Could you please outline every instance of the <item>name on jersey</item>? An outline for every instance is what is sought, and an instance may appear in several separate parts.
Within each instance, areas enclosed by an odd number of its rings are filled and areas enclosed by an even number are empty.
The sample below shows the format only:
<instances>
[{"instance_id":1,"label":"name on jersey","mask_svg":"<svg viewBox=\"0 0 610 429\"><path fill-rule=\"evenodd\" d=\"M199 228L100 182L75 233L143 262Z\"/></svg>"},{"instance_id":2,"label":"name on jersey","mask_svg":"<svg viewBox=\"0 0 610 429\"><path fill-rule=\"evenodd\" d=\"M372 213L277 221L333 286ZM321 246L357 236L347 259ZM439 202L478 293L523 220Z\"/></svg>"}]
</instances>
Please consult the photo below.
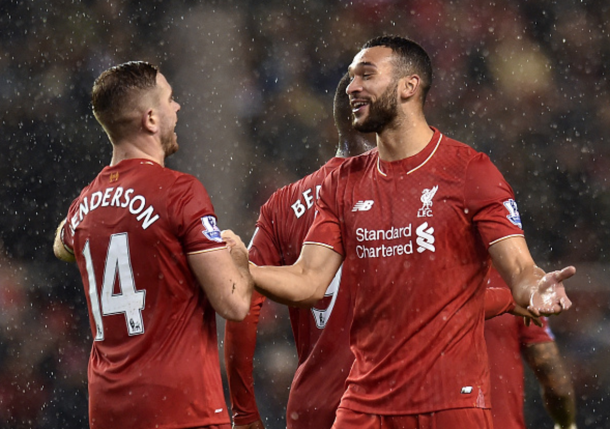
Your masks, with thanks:
<instances>
[{"instance_id":1,"label":"name on jersey","mask_svg":"<svg viewBox=\"0 0 610 429\"><path fill-rule=\"evenodd\" d=\"M299 218L308 210L314 206L315 202L319 197L319 193L322 185L317 185L315 188L315 195L312 194L313 188L308 189L302 193L303 203L300 198L295 201L291 205L296 217Z\"/></svg>"},{"instance_id":2,"label":"name on jersey","mask_svg":"<svg viewBox=\"0 0 610 429\"><path fill-rule=\"evenodd\" d=\"M125 190L121 187L110 187L102 191L98 191L84 197L80 203L76 214L71 218L70 223L72 230L75 230L85 217L89 213L101 207L115 207L128 210L132 215L136 216L136 220L142 223L142 229L146 229L154 223L161 217L155 213L155 208L151 205L147 205L145 197L141 195L134 195L135 190L131 188Z\"/></svg>"},{"instance_id":3,"label":"name on jersey","mask_svg":"<svg viewBox=\"0 0 610 429\"><path fill-rule=\"evenodd\" d=\"M406 255L413 254L414 248L418 253L422 253L426 251L435 252L435 245L434 228L425 222L415 228L415 240L411 239L413 226L412 224L402 227L394 227L384 230L361 228L356 228L356 238L357 242L367 244L360 244L356 245L356 254L358 258L363 259L370 258L389 257L397 255ZM383 243L402 239L402 242L397 244ZM374 245L370 245L366 242L378 242Z\"/></svg>"}]
</instances>

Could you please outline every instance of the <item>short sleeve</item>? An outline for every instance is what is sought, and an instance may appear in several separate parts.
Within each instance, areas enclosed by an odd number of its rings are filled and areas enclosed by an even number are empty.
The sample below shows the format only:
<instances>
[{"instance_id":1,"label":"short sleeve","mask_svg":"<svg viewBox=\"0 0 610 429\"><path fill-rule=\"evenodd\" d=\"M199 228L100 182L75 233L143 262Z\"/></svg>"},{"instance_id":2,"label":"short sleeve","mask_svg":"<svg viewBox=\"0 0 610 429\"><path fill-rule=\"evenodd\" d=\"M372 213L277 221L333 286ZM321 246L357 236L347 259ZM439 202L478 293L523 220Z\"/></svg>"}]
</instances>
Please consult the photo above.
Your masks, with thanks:
<instances>
[{"instance_id":1,"label":"short sleeve","mask_svg":"<svg viewBox=\"0 0 610 429\"><path fill-rule=\"evenodd\" d=\"M173 225L176 235L182 244L185 253L199 253L219 249L227 246L222 237L210 198L204 187L195 177L186 174L178 177L171 190L168 200L168 210L170 221Z\"/></svg>"},{"instance_id":2,"label":"short sleeve","mask_svg":"<svg viewBox=\"0 0 610 429\"><path fill-rule=\"evenodd\" d=\"M310 244L319 245L330 248L341 255L345 257L345 252L342 241L342 236L340 222L340 209L339 198L340 192L337 185L340 168L338 168L329 175L324 181L321 188L319 198L316 203L316 212L314 221L305 239L304 244Z\"/></svg>"},{"instance_id":3,"label":"short sleeve","mask_svg":"<svg viewBox=\"0 0 610 429\"><path fill-rule=\"evenodd\" d=\"M275 226L274 224L277 220L274 215L275 212L273 208L275 199L271 197L268 202L263 205L259 217L257 221L255 230L248 248L250 261L257 265L269 265L278 266L283 265L281 251L276 241L274 232Z\"/></svg>"},{"instance_id":4,"label":"short sleeve","mask_svg":"<svg viewBox=\"0 0 610 429\"><path fill-rule=\"evenodd\" d=\"M523 236L522 224L512 189L502 175L485 154L479 153L469 162L466 173L464 196L465 196L465 206L471 214L477 229L487 247L504 238L511 236Z\"/></svg>"}]
</instances>

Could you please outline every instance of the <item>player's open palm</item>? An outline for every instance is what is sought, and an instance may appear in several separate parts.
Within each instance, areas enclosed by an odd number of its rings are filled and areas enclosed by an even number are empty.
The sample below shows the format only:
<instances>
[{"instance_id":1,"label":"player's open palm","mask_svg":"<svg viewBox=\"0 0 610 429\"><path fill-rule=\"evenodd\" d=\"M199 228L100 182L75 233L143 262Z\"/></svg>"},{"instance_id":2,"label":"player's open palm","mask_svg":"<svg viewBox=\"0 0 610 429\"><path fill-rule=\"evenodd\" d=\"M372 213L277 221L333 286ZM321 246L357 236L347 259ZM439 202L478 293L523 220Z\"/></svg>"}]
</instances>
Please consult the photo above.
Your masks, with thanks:
<instances>
[{"instance_id":1,"label":"player's open palm","mask_svg":"<svg viewBox=\"0 0 610 429\"><path fill-rule=\"evenodd\" d=\"M547 273L538 283L538 289L533 292L530 299L528 310L537 316L547 316L561 313L561 311L569 309L572 304L565 291L563 281L571 277L575 274L576 270L574 266L569 266L563 269Z\"/></svg>"}]
</instances>

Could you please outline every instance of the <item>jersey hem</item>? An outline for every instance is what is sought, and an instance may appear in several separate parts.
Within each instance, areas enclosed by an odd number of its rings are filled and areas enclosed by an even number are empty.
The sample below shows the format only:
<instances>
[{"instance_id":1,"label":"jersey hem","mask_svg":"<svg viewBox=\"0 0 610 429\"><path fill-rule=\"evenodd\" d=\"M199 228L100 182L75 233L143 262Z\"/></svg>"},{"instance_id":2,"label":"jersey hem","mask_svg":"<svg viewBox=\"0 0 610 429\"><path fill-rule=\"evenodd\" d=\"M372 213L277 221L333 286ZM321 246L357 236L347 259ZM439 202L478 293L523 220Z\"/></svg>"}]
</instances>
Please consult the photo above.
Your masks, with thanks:
<instances>
[{"instance_id":1,"label":"jersey hem","mask_svg":"<svg viewBox=\"0 0 610 429\"><path fill-rule=\"evenodd\" d=\"M491 406L478 406L471 404L467 404L459 405L459 404L444 406L433 409L425 408L418 409L418 408L406 410L392 411L386 410L380 411L378 407L359 406L359 404L347 401L342 401L339 406L339 408L343 408L362 413L376 415L392 416L413 415L432 413L442 411L457 409L480 409L491 410Z\"/></svg>"},{"instance_id":2,"label":"jersey hem","mask_svg":"<svg viewBox=\"0 0 610 429\"><path fill-rule=\"evenodd\" d=\"M490 243L489 243L488 247L490 247L495 244L506 239L516 237L524 237L524 234L510 234L512 235L505 236L495 240Z\"/></svg>"},{"instance_id":3,"label":"jersey hem","mask_svg":"<svg viewBox=\"0 0 610 429\"><path fill-rule=\"evenodd\" d=\"M187 255L193 255L198 254L207 253L219 250L227 249L229 247L226 245L224 246L210 249L202 250L198 251L186 252Z\"/></svg>"}]
</instances>

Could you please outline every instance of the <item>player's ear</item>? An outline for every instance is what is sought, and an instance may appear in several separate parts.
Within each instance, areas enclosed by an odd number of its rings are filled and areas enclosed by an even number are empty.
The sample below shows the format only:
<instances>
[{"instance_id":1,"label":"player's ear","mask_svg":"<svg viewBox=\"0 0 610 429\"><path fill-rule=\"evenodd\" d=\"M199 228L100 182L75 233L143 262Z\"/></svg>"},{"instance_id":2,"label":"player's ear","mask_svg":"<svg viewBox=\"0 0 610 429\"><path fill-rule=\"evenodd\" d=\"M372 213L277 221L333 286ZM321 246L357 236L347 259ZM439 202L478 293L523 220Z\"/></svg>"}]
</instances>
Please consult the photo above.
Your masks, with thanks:
<instances>
[{"instance_id":1,"label":"player's ear","mask_svg":"<svg viewBox=\"0 0 610 429\"><path fill-rule=\"evenodd\" d=\"M141 123L142 129L154 134L158 131L159 123L159 119L156 112L153 108L149 108L142 114L141 119Z\"/></svg>"},{"instance_id":2,"label":"player's ear","mask_svg":"<svg viewBox=\"0 0 610 429\"><path fill-rule=\"evenodd\" d=\"M421 83L421 80L419 76L415 74L402 78L399 82L398 90L401 98L405 100L411 98L416 94Z\"/></svg>"}]
</instances>

